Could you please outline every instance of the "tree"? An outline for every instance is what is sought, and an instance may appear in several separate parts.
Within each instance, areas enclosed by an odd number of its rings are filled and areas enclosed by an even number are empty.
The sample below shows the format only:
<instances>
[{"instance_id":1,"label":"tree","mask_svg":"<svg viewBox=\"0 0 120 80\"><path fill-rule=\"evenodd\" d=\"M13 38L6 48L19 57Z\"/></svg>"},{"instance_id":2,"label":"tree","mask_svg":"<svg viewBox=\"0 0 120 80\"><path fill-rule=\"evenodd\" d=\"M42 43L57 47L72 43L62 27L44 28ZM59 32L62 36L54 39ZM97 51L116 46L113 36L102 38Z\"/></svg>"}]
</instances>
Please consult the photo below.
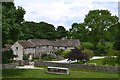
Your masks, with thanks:
<instances>
[{"instance_id":1,"label":"tree","mask_svg":"<svg viewBox=\"0 0 120 80\"><path fill-rule=\"evenodd\" d=\"M81 47L85 48L84 47L82 43L83 42L87 41L88 38L87 37L88 30L86 29L84 23L73 23L72 26L72 28L70 29L68 37L71 38L75 39L79 39L81 41Z\"/></svg>"},{"instance_id":2,"label":"tree","mask_svg":"<svg viewBox=\"0 0 120 80\"><path fill-rule=\"evenodd\" d=\"M13 59L15 56L13 53L12 49L8 50L10 51L6 51L2 52L2 63L10 63Z\"/></svg>"},{"instance_id":3,"label":"tree","mask_svg":"<svg viewBox=\"0 0 120 80\"><path fill-rule=\"evenodd\" d=\"M53 25L46 22L38 22L40 23L32 22L24 22L23 25L23 31L22 29L23 33L22 39L23 37L23 39L27 39L31 38L31 39L33 38L42 39L40 38L45 39L56 39L57 35L55 34L57 33L54 26Z\"/></svg>"},{"instance_id":4,"label":"tree","mask_svg":"<svg viewBox=\"0 0 120 80\"><path fill-rule=\"evenodd\" d=\"M77 39L79 39L81 42L86 41L87 41L87 29L85 27L84 23L74 23L73 22L72 27L70 30L70 37Z\"/></svg>"},{"instance_id":5,"label":"tree","mask_svg":"<svg viewBox=\"0 0 120 80\"><path fill-rule=\"evenodd\" d=\"M57 30L58 34L58 38L61 39L59 38L66 37L67 36L67 32L65 28L62 26L58 26L56 30Z\"/></svg>"},{"instance_id":6,"label":"tree","mask_svg":"<svg viewBox=\"0 0 120 80\"><path fill-rule=\"evenodd\" d=\"M89 12L86 16L84 20L84 22L86 26L89 30L88 34L90 42L94 45L94 49L96 49L96 45L100 42L101 44L105 45L105 40L108 36L109 34L108 29L117 24L118 20L118 17L116 16L112 16L110 12L107 10L93 10L89 11Z\"/></svg>"},{"instance_id":7,"label":"tree","mask_svg":"<svg viewBox=\"0 0 120 80\"><path fill-rule=\"evenodd\" d=\"M115 37L115 41L113 45L114 49L119 50L120 50L120 23L118 23L117 28L118 31L117 32Z\"/></svg>"},{"instance_id":8,"label":"tree","mask_svg":"<svg viewBox=\"0 0 120 80\"><path fill-rule=\"evenodd\" d=\"M8 2L10 3L6 2L3 2L2 5L2 33L3 37L2 35L3 46L8 43L10 42L8 41L14 42L19 39L20 29L21 22L25 19L23 19L25 13L24 9L22 7L18 7L18 9L15 8L17 7L15 7L13 2Z\"/></svg>"},{"instance_id":9,"label":"tree","mask_svg":"<svg viewBox=\"0 0 120 80\"><path fill-rule=\"evenodd\" d=\"M89 58L86 54L82 52L82 49L74 48L76 49L74 49L69 53L67 57L69 61L70 60L73 60L71 61L76 60L77 60L77 63L80 59L80 61L84 61L85 59L85 61L89 60Z\"/></svg>"}]
</instances>

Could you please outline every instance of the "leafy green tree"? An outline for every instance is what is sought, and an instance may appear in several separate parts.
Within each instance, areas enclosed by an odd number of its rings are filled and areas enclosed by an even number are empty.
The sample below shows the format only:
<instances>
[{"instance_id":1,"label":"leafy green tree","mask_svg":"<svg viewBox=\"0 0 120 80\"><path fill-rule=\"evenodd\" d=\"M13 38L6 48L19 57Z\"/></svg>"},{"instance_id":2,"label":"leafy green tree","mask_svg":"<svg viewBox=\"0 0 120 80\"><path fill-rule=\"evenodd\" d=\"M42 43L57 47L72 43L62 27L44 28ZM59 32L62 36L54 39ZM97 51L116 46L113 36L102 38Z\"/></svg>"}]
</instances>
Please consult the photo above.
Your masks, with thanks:
<instances>
[{"instance_id":1,"label":"leafy green tree","mask_svg":"<svg viewBox=\"0 0 120 80\"><path fill-rule=\"evenodd\" d=\"M85 27L84 23L74 23L73 22L72 27L70 30L70 37L77 39L78 39L82 42L87 41L87 29Z\"/></svg>"},{"instance_id":2,"label":"leafy green tree","mask_svg":"<svg viewBox=\"0 0 120 80\"><path fill-rule=\"evenodd\" d=\"M115 36L115 41L113 45L114 49L119 50L120 50L120 23L118 23L117 28L118 31L117 32Z\"/></svg>"},{"instance_id":3,"label":"leafy green tree","mask_svg":"<svg viewBox=\"0 0 120 80\"><path fill-rule=\"evenodd\" d=\"M72 27L69 32L68 38L79 39L81 42L81 48L82 46L84 49L84 45L82 43L83 42L87 41L87 33L88 31L85 27L84 23L74 23L73 22Z\"/></svg>"},{"instance_id":4,"label":"leafy green tree","mask_svg":"<svg viewBox=\"0 0 120 80\"><path fill-rule=\"evenodd\" d=\"M19 39L20 29L21 22L25 19L23 19L25 13L24 9L22 7L18 7L18 9L15 8L17 7L15 7L13 2L8 2L10 3L6 2L3 2L2 5L2 33L3 37L2 35L3 46L8 43L10 42L8 41L14 42Z\"/></svg>"},{"instance_id":5,"label":"leafy green tree","mask_svg":"<svg viewBox=\"0 0 120 80\"><path fill-rule=\"evenodd\" d=\"M12 62L12 61L15 56L13 53L12 49L8 50L10 51L6 51L2 52L2 63L8 63Z\"/></svg>"},{"instance_id":6,"label":"leafy green tree","mask_svg":"<svg viewBox=\"0 0 120 80\"><path fill-rule=\"evenodd\" d=\"M66 37L67 36L67 32L65 28L62 26L58 26L56 30L57 30L59 40L60 39L63 37Z\"/></svg>"},{"instance_id":7,"label":"leafy green tree","mask_svg":"<svg viewBox=\"0 0 120 80\"><path fill-rule=\"evenodd\" d=\"M54 26L51 24L44 22L38 22L40 23L32 22L24 22L23 25L23 30L24 28L23 33L23 37L21 37L27 39L31 38L31 39L33 38L42 39L40 38L45 39L56 39L57 35L55 34L57 33Z\"/></svg>"},{"instance_id":8,"label":"leafy green tree","mask_svg":"<svg viewBox=\"0 0 120 80\"><path fill-rule=\"evenodd\" d=\"M118 17L116 16L112 16L110 12L107 10L93 10L89 11L89 12L86 16L84 20L84 22L86 26L89 30L88 34L90 42L94 45L94 49L96 49L96 45L100 42L101 44L105 45L105 40L108 36L110 33L108 31L109 28L117 24L118 22Z\"/></svg>"}]
</instances>

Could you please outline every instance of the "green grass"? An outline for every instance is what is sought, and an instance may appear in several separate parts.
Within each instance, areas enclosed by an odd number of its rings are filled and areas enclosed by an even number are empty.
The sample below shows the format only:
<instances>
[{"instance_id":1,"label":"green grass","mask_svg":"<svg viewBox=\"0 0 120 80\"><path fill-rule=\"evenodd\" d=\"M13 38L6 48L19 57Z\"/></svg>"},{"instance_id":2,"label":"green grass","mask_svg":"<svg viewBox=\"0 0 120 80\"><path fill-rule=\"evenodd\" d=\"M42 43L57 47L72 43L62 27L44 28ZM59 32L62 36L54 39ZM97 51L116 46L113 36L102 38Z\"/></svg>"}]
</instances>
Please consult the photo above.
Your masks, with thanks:
<instances>
[{"instance_id":1,"label":"green grass","mask_svg":"<svg viewBox=\"0 0 120 80\"><path fill-rule=\"evenodd\" d=\"M44 69L35 70L29 69L4 69L3 72L3 76L2 74L3 78L118 78L118 74L116 73L109 72L105 72L91 71L86 70L74 69L70 69L70 74L68 75L62 75L50 74L44 73L47 71L46 68Z\"/></svg>"},{"instance_id":2,"label":"green grass","mask_svg":"<svg viewBox=\"0 0 120 80\"><path fill-rule=\"evenodd\" d=\"M95 63L99 66L103 66L102 61L104 59L93 59L95 60L90 60L86 63Z\"/></svg>"}]
</instances>

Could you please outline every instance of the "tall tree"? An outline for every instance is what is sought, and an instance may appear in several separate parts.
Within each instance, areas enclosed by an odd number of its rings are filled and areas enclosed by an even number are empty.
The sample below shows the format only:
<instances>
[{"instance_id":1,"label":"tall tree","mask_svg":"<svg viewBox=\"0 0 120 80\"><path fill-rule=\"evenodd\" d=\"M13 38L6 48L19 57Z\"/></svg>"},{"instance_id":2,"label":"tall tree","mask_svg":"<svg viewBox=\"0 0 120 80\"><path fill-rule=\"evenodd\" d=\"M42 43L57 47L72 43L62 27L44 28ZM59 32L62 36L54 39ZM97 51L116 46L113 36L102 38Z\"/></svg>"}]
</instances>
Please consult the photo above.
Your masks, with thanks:
<instances>
[{"instance_id":1,"label":"tall tree","mask_svg":"<svg viewBox=\"0 0 120 80\"><path fill-rule=\"evenodd\" d=\"M87 29L85 27L84 23L74 23L73 22L72 27L70 30L70 37L77 39L79 39L81 42L86 41L87 41L87 35L86 37L87 33Z\"/></svg>"},{"instance_id":2,"label":"tall tree","mask_svg":"<svg viewBox=\"0 0 120 80\"><path fill-rule=\"evenodd\" d=\"M117 28L118 31L115 37L115 41L113 45L113 46L116 50L120 50L120 23L118 23Z\"/></svg>"},{"instance_id":3,"label":"tall tree","mask_svg":"<svg viewBox=\"0 0 120 80\"><path fill-rule=\"evenodd\" d=\"M4 45L5 44L10 42L8 41L12 41L13 42L17 40L18 38L19 40L20 29L20 25L22 21L24 21L23 17L24 17L25 12L23 8L22 7L18 7L18 9L15 8L17 7L15 7L13 2L8 2L10 3L6 2L3 2L2 5L2 33L3 37L2 35L3 47Z\"/></svg>"},{"instance_id":4,"label":"tall tree","mask_svg":"<svg viewBox=\"0 0 120 80\"><path fill-rule=\"evenodd\" d=\"M58 26L57 29L58 34L58 38L66 37L67 36L67 32L66 29L62 26Z\"/></svg>"},{"instance_id":5,"label":"tall tree","mask_svg":"<svg viewBox=\"0 0 120 80\"><path fill-rule=\"evenodd\" d=\"M84 22L86 26L89 30L89 34L88 34L90 42L94 45L94 50L96 47L96 46L99 42L103 44L104 46L105 44L105 40L108 36L109 34L108 29L117 24L118 20L118 17L116 16L112 16L110 12L107 10L93 10L89 11L89 12L86 16L84 20Z\"/></svg>"}]
</instances>

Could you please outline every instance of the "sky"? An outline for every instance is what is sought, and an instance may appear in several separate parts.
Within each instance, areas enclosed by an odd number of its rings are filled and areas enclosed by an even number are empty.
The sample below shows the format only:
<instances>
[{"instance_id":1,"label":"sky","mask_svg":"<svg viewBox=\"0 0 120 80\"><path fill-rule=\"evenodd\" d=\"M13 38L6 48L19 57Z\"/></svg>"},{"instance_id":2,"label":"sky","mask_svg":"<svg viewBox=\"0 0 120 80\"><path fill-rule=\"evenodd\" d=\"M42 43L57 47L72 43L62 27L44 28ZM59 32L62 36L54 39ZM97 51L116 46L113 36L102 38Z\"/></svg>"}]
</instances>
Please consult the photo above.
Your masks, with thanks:
<instances>
[{"instance_id":1,"label":"sky","mask_svg":"<svg viewBox=\"0 0 120 80\"><path fill-rule=\"evenodd\" d=\"M100 9L100 10L102 9L109 10L112 15L114 15L118 16L118 1L120 0L14 0L15 6L18 7L16 6L21 6L25 9L26 13L24 16L25 21L30 21L39 22L43 21L49 23L49 24L53 24L55 27L59 26L63 26L67 29L70 29L72 24L75 23L82 23L84 21L85 15L87 15L90 9L91 10Z\"/></svg>"}]
</instances>

